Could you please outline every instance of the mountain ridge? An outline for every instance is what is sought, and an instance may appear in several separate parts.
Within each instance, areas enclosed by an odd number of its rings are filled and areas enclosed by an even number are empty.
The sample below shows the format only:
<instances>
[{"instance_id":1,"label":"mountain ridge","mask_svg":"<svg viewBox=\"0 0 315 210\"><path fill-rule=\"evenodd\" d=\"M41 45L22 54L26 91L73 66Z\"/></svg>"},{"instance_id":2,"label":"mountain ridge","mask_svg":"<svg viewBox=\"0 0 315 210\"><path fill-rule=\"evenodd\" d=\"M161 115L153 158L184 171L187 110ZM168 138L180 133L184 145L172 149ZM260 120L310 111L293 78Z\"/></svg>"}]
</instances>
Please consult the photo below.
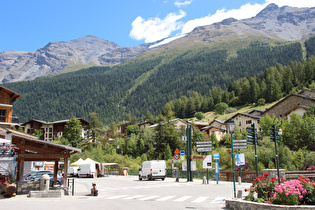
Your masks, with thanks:
<instances>
[{"instance_id":1,"label":"mountain ridge","mask_svg":"<svg viewBox=\"0 0 315 210\"><path fill-rule=\"evenodd\" d=\"M150 43L132 47L120 47L115 43L91 35L66 42L51 42L34 52L7 51L0 53L0 83L5 83L18 81L31 80L41 76L54 75L93 66L113 66L136 57L144 55L143 57L154 55L151 51L168 52L169 56L172 57L180 52L185 52L199 45L215 49L222 48L230 49L232 43L250 43L250 40L268 42L277 44L305 39L315 34L315 8L297 8L285 6L280 8L275 4L270 4L254 17L246 19L238 20L232 18L228 18L220 22L209 25L197 27L191 32L176 39L169 42L163 39L154 43ZM229 54L236 54L232 50Z\"/></svg>"}]
</instances>

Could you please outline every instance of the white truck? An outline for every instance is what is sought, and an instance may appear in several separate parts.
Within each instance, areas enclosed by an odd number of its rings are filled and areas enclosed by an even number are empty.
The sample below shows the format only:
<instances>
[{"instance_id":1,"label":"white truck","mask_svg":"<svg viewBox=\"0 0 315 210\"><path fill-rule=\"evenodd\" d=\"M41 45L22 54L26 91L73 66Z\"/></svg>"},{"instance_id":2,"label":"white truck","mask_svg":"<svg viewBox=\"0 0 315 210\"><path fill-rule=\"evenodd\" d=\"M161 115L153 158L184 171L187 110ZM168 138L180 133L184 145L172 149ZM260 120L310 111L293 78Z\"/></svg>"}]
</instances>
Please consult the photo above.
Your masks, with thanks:
<instances>
[{"instance_id":1,"label":"white truck","mask_svg":"<svg viewBox=\"0 0 315 210\"><path fill-rule=\"evenodd\" d=\"M90 163L86 164L80 164L82 165L78 168L77 172L77 176L78 178L83 177L92 177L92 178L97 176L96 171L96 164L94 163Z\"/></svg>"},{"instance_id":2,"label":"white truck","mask_svg":"<svg viewBox=\"0 0 315 210\"><path fill-rule=\"evenodd\" d=\"M156 179L160 179L164 180L166 177L167 170L165 161L163 160L152 160L150 161L145 161L143 162L141 167L139 170L139 180L145 179L152 180Z\"/></svg>"}]
</instances>

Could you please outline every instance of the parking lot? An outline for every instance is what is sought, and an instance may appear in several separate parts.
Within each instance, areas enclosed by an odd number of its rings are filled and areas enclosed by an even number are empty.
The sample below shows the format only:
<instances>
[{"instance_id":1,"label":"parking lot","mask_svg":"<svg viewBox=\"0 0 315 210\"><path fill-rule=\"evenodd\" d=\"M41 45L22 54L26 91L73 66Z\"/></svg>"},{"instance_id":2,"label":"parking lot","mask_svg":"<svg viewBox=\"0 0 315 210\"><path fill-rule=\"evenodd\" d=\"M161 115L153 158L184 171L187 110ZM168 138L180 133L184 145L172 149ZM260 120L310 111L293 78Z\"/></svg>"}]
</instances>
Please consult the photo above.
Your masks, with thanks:
<instances>
[{"instance_id":1,"label":"parking lot","mask_svg":"<svg viewBox=\"0 0 315 210\"><path fill-rule=\"evenodd\" d=\"M111 209L183 209L191 208L196 209L220 209L225 207L224 199L233 197L233 182L219 182L219 184L211 180L209 184L202 184L202 180L195 179L192 183L181 178L178 183L172 178L168 178L164 180L144 181L139 181L137 176L110 176L99 178L74 178L75 187L74 190L74 196L65 196L61 198L28 198L27 195L17 195L16 197L8 199L1 199L1 209L27 209L88 209L92 208ZM98 196L90 196L93 182L98 190ZM246 184L236 185L236 190L242 190L244 194L244 189L250 186L247 182Z\"/></svg>"}]
</instances>

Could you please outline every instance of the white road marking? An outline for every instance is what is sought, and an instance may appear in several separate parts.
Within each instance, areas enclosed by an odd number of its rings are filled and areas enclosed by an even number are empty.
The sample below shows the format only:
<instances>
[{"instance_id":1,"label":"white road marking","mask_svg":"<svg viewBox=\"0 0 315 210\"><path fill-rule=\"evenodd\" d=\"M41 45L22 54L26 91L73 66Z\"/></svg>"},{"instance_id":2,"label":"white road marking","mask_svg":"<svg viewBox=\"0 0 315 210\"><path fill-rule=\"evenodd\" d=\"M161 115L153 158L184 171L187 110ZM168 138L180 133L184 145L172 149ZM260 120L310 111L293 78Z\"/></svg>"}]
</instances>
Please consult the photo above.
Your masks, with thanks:
<instances>
[{"instance_id":1,"label":"white road marking","mask_svg":"<svg viewBox=\"0 0 315 210\"><path fill-rule=\"evenodd\" d=\"M181 202L186 200L192 197L193 196L184 196L179 198L173 201L177 202Z\"/></svg>"},{"instance_id":2,"label":"white road marking","mask_svg":"<svg viewBox=\"0 0 315 210\"><path fill-rule=\"evenodd\" d=\"M128 200L140 198L146 196L144 195L137 195L133 196L124 198L122 199Z\"/></svg>"},{"instance_id":3,"label":"white road marking","mask_svg":"<svg viewBox=\"0 0 315 210\"><path fill-rule=\"evenodd\" d=\"M200 203L206 200L207 200L208 197L200 196L202 197L199 197L196 199L191 202L193 203Z\"/></svg>"},{"instance_id":4,"label":"white road marking","mask_svg":"<svg viewBox=\"0 0 315 210\"><path fill-rule=\"evenodd\" d=\"M160 196L148 196L150 197L145 197L138 200L141 200L143 201L153 199L158 197Z\"/></svg>"},{"instance_id":5,"label":"white road marking","mask_svg":"<svg viewBox=\"0 0 315 210\"><path fill-rule=\"evenodd\" d=\"M211 202L212 203L220 203L224 201L225 199L225 197L217 197L216 199Z\"/></svg>"},{"instance_id":6,"label":"white road marking","mask_svg":"<svg viewBox=\"0 0 315 210\"><path fill-rule=\"evenodd\" d=\"M170 199L176 196L165 196L167 197L163 197L156 200L157 201L165 201Z\"/></svg>"},{"instance_id":7,"label":"white road marking","mask_svg":"<svg viewBox=\"0 0 315 210\"><path fill-rule=\"evenodd\" d=\"M107 199L114 199L121 198L129 196L130 195L121 195L117 196L114 196L106 198Z\"/></svg>"}]
</instances>

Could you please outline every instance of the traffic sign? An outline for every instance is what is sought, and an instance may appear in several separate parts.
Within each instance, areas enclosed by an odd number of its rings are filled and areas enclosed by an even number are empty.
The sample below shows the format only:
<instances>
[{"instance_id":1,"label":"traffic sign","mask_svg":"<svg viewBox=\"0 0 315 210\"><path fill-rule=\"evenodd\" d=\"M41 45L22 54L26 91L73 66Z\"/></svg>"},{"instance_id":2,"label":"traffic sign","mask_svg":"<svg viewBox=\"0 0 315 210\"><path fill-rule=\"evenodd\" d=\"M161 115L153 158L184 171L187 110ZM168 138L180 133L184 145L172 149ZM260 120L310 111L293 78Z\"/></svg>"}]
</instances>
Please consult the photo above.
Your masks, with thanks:
<instances>
[{"instance_id":1,"label":"traffic sign","mask_svg":"<svg viewBox=\"0 0 315 210\"><path fill-rule=\"evenodd\" d=\"M180 156L185 156L185 150L181 150L180 152Z\"/></svg>"},{"instance_id":2,"label":"traffic sign","mask_svg":"<svg viewBox=\"0 0 315 210\"><path fill-rule=\"evenodd\" d=\"M247 146L234 146L234 149L247 149Z\"/></svg>"},{"instance_id":3,"label":"traffic sign","mask_svg":"<svg viewBox=\"0 0 315 210\"><path fill-rule=\"evenodd\" d=\"M187 136L182 136L182 140L183 142L187 142Z\"/></svg>"},{"instance_id":4,"label":"traffic sign","mask_svg":"<svg viewBox=\"0 0 315 210\"><path fill-rule=\"evenodd\" d=\"M220 158L220 156L218 152L217 154L213 154L213 159L215 160L219 160Z\"/></svg>"},{"instance_id":5,"label":"traffic sign","mask_svg":"<svg viewBox=\"0 0 315 210\"><path fill-rule=\"evenodd\" d=\"M211 155L206 155L205 159L204 157L203 160L203 168L212 168L212 159Z\"/></svg>"},{"instance_id":6,"label":"traffic sign","mask_svg":"<svg viewBox=\"0 0 315 210\"><path fill-rule=\"evenodd\" d=\"M174 153L177 154L178 153L179 154L180 153L178 149L177 147Z\"/></svg>"},{"instance_id":7,"label":"traffic sign","mask_svg":"<svg viewBox=\"0 0 315 210\"><path fill-rule=\"evenodd\" d=\"M197 148L197 152L211 152L212 151L212 147L199 147L201 148Z\"/></svg>"},{"instance_id":8,"label":"traffic sign","mask_svg":"<svg viewBox=\"0 0 315 210\"><path fill-rule=\"evenodd\" d=\"M212 141L198 141L200 142L196 142L196 146L198 147L211 146L212 146Z\"/></svg>"},{"instance_id":9,"label":"traffic sign","mask_svg":"<svg viewBox=\"0 0 315 210\"><path fill-rule=\"evenodd\" d=\"M180 158L179 152L178 154L177 152L174 156L175 161L176 160L179 160Z\"/></svg>"}]
</instances>

